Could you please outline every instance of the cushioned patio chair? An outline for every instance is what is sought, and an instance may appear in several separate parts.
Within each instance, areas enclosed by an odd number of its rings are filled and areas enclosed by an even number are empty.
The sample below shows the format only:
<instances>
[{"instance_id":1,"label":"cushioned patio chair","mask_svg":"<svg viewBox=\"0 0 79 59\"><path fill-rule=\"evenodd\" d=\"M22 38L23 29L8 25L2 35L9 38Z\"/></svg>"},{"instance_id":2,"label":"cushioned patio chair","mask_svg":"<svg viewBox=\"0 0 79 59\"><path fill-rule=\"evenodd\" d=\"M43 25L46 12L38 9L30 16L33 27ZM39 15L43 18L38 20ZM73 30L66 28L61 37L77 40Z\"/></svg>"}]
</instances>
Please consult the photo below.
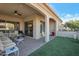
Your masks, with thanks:
<instances>
[{"instance_id":1,"label":"cushioned patio chair","mask_svg":"<svg viewBox=\"0 0 79 59\"><path fill-rule=\"evenodd\" d=\"M12 43L12 39L11 41L8 37L5 36L2 36L1 38L0 36L1 44L2 42L4 53L5 51L4 55L8 55L12 53L14 53L18 51L19 53L19 50L15 43L13 41ZM18 54L18 53L17 52L17 54Z\"/></svg>"},{"instance_id":2,"label":"cushioned patio chair","mask_svg":"<svg viewBox=\"0 0 79 59\"><path fill-rule=\"evenodd\" d=\"M55 32L51 32L50 36L55 36Z\"/></svg>"},{"instance_id":3,"label":"cushioned patio chair","mask_svg":"<svg viewBox=\"0 0 79 59\"><path fill-rule=\"evenodd\" d=\"M19 31L17 37L16 36L15 41L17 45L23 41L25 37L24 33L21 31Z\"/></svg>"},{"instance_id":4,"label":"cushioned patio chair","mask_svg":"<svg viewBox=\"0 0 79 59\"><path fill-rule=\"evenodd\" d=\"M1 57L4 53L2 52L4 52L4 48L2 43L0 39L0 55Z\"/></svg>"}]
</instances>

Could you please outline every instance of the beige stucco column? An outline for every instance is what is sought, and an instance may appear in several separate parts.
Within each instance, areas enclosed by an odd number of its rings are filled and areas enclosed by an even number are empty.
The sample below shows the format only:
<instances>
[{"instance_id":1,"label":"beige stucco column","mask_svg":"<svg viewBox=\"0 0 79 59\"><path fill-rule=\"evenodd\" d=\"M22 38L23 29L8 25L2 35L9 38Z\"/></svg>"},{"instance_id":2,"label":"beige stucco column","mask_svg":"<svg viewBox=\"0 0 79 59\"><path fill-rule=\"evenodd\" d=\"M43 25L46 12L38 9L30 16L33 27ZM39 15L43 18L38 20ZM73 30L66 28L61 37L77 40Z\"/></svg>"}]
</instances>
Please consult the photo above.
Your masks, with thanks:
<instances>
[{"instance_id":1,"label":"beige stucco column","mask_svg":"<svg viewBox=\"0 0 79 59\"><path fill-rule=\"evenodd\" d=\"M36 15L33 21L33 38L35 39L39 39L40 37L40 21L39 16Z\"/></svg>"},{"instance_id":2,"label":"beige stucco column","mask_svg":"<svg viewBox=\"0 0 79 59\"><path fill-rule=\"evenodd\" d=\"M21 19L20 22L20 31L23 31L24 33L24 19Z\"/></svg>"},{"instance_id":3,"label":"beige stucco column","mask_svg":"<svg viewBox=\"0 0 79 59\"><path fill-rule=\"evenodd\" d=\"M58 21L56 21L56 35L57 37L58 27Z\"/></svg>"},{"instance_id":4,"label":"beige stucco column","mask_svg":"<svg viewBox=\"0 0 79 59\"><path fill-rule=\"evenodd\" d=\"M48 42L49 40L49 17L47 15L45 18L45 41Z\"/></svg>"}]
</instances>

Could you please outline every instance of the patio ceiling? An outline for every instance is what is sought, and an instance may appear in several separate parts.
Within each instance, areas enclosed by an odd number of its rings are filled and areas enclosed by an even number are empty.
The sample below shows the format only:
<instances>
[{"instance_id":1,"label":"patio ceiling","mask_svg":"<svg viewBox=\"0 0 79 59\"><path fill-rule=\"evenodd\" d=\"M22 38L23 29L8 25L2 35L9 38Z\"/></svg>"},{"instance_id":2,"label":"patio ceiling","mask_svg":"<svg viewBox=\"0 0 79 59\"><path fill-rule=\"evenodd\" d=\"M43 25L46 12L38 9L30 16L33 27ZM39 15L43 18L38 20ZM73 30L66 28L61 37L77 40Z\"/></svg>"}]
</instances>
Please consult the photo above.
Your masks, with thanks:
<instances>
[{"instance_id":1,"label":"patio ceiling","mask_svg":"<svg viewBox=\"0 0 79 59\"><path fill-rule=\"evenodd\" d=\"M24 17L22 18L26 17L31 16L35 14L41 15L40 14L40 13L32 8L24 4L16 3L7 3L3 4L4 3L0 4L0 14L5 15L7 15L19 17ZM15 15L15 11L18 11L16 12L22 15Z\"/></svg>"}]
</instances>

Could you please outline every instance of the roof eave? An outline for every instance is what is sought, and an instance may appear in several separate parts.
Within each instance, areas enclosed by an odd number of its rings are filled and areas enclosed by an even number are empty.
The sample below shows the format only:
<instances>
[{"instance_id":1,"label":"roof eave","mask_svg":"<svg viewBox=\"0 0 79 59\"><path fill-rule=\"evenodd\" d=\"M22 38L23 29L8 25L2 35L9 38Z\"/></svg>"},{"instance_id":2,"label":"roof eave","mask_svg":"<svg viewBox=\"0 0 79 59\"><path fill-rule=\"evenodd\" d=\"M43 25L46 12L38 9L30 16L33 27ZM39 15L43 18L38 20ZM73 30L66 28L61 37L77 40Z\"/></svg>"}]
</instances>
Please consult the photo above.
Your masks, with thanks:
<instances>
[{"instance_id":1,"label":"roof eave","mask_svg":"<svg viewBox=\"0 0 79 59\"><path fill-rule=\"evenodd\" d=\"M62 22L63 22L56 13L57 12L54 12L50 6L46 3L44 3L45 7L46 5L48 9L53 13L54 13L55 16Z\"/></svg>"}]
</instances>

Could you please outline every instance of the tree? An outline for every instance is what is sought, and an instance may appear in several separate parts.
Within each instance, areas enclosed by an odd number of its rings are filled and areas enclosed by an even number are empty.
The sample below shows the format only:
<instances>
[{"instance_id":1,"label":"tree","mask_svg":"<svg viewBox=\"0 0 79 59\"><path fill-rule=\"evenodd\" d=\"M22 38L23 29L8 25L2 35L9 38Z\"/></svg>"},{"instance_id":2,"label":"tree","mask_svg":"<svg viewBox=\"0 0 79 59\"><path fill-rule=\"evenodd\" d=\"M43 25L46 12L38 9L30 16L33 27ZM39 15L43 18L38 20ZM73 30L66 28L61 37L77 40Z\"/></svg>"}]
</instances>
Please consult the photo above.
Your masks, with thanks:
<instances>
[{"instance_id":1,"label":"tree","mask_svg":"<svg viewBox=\"0 0 79 59\"><path fill-rule=\"evenodd\" d=\"M79 30L79 20L71 20L67 22L66 22L64 26L64 27L68 27L72 29L70 30Z\"/></svg>"}]
</instances>

